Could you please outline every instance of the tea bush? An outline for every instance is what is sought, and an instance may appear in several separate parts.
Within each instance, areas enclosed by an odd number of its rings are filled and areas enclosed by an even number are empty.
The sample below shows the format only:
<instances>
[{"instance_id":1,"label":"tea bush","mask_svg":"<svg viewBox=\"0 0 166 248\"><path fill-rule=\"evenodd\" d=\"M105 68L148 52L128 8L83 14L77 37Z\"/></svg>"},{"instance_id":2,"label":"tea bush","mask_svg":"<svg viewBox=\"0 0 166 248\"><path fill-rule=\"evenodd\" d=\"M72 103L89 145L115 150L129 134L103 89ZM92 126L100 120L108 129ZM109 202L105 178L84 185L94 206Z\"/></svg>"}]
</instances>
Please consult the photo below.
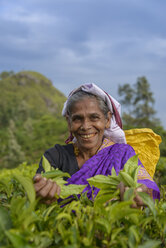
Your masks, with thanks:
<instances>
[{"instance_id":1,"label":"tea bush","mask_svg":"<svg viewBox=\"0 0 166 248\"><path fill-rule=\"evenodd\" d=\"M147 248L166 247L166 201L165 192L166 188L163 184L161 188L161 200L153 202L148 195L144 199L147 205L145 209L134 209L130 207L133 197L133 188L130 187L124 201L120 201L118 197L118 190L116 189L109 192L112 200L107 200L106 193L106 187L102 189L99 196L93 201L88 199L85 193L79 197L75 194L72 198L68 198L61 201L55 202L50 205L46 205L36 198L32 180L37 168L36 164L29 166L25 163L12 170L6 169L1 170L0 179L0 247L7 248L31 248L35 247L40 248L49 248L53 247L64 248L71 248L112 247L117 248L121 247L126 248ZM96 182L102 186L102 177L94 178L89 179L90 184L96 186ZM70 203L66 204L68 200Z\"/></svg>"}]
</instances>

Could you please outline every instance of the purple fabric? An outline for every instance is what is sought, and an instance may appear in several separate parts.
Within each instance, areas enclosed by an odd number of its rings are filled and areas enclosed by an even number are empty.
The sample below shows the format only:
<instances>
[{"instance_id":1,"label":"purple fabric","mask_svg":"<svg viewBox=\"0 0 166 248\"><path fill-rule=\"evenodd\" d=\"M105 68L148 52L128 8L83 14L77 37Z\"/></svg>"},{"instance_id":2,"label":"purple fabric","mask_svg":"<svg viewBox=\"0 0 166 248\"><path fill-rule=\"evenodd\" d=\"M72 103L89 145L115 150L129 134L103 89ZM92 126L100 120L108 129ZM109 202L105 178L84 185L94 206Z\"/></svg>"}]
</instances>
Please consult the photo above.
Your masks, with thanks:
<instances>
[{"instance_id":1,"label":"purple fabric","mask_svg":"<svg viewBox=\"0 0 166 248\"><path fill-rule=\"evenodd\" d=\"M113 145L105 148L98 152L98 154L97 154L92 157L87 161L85 163L79 171L72 175L72 177L68 179L68 184L80 184L84 185L88 184L88 185L84 190L83 192L87 192L88 199L92 199L92 189L93 191L93 196L96 196L99 190L99 189L95 188L94 186L93 190L88 183L87 179L96 175L102 174L103 175L111 175L111 171L113 167L118 175L119 171L123 169L124 165L130 157L134 156L135 155L135 151L134 150L130 145L126 144L115 144ZM145 180L138 180L138 182L141 183L145 184L148 188L153 189L153 195L154 199L156 198L160 199L160 192L158 187L154 181L151 181L147 179ZM143 166L139 160L138 164Z\"/></svg>"}]
</instances>

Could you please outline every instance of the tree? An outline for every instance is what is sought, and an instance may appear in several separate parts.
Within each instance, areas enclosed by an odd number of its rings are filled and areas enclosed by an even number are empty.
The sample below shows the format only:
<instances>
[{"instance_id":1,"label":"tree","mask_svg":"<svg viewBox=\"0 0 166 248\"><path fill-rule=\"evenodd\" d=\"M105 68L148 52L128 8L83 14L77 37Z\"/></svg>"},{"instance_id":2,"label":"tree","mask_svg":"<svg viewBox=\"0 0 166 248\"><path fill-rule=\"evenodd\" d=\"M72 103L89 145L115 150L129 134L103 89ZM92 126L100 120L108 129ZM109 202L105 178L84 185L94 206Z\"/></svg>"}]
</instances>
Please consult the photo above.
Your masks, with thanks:
<instances>
[{"instance_id":1,"label":"tree","mask_svg":"<svg viewBox=\"0 0 166 248\"><path fill-rule=\"evenodd\" d=\"M153 95L153 94L150 89L150 85L145 77L139 77L136 83L132 86L129 84L124 84L123 86L119 86L118 91L119 96L123 97L120 101L124 106L124 108L128 111L124 111L122 117L124 124L127 128L134 127L147 127L152 128L161 125L159 119L155 118L156 111L154 109L154 105L155 101Z\"/></svg>"},{"instance_id":2,"label":"tree","mask_svg":"<svg viewBox=\"0 0 166 248\"><path fill-rule=\"evenodd\" d=\"M0 73L0 79L3 79L11 76L14 75L14 72L12 71L7 72L9 71L4 71Z\"/></svg>"}]
</instances>

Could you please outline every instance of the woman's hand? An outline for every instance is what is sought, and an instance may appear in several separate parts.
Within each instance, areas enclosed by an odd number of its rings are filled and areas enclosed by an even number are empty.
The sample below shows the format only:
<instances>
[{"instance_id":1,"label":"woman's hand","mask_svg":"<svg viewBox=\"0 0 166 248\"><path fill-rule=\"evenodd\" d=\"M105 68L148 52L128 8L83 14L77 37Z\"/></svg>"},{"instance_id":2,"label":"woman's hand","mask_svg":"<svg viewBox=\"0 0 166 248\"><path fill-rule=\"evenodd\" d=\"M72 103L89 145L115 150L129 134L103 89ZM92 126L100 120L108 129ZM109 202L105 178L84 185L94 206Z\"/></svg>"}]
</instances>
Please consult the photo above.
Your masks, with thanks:
<instances>
[{"instance_id":1,"label":"woman's hand","mask_svg":"<svg viewBox=\"0 0 166 248\"><path fill-rule=\"evenodd\" d=\"M138 192L144 192L150 195L151 197L151 192L149 188L146 185L142 184L141 186L137 188L135 192L135 196L133 200L134 200L132 205L130 206L133 208L138 208L138 209L142 207L146 206L143 202L141 198L137 193ZM127 189L128 189L128 187L124 187L126 186L121 182L118 186L118 187L120 190L120 198L123 202L124 196L124 194Z\"/></svg>"},{"instance_id":2,"label":"woman's hand","mask_svg":"<svg viewBox=\"0 0 166 248\"><path fill-rule=\"evenodd\" d=\"M50 204L58 199L55 197L56 193L59 197L61 191L60 186L57 185L56 182L52 181L51 179L47 179L40 174L36 174L33 180L34 180L34 186L37 196L41 197L44 201L44 203L49 204Z\"/></svg>"}]
</instances>

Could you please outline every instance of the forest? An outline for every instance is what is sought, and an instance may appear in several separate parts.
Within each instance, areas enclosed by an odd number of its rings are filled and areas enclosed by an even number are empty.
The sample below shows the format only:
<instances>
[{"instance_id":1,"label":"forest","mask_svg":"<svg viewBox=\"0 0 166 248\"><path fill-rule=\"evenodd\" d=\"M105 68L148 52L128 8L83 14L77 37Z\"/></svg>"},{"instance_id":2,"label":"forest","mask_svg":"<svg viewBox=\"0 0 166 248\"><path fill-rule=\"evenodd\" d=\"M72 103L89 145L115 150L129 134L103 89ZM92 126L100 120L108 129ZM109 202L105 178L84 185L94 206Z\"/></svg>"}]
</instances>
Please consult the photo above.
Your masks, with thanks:
<instances>
[{"instance_id":1,"label":"forest","mask_svg":"<svg viewBox=\"0 0 166 248\"><path fill-rule=\"evenodd\" d=\"M130 176L130 183L126 182L125 178L116 176L113 171L110 177L89 178L90 186L100 188L100 195L92 201L83 193L79 199L78 195L82 192L83 187L76 185L64 186L63 174L57 174L56 179L62 187L61 203L54 203L49 206L41 202L36 198L32 180L43 152L56 143L63 144L68 135L66 121L61 115L62 108L66 98L53 84L50 80L38 72L24 71L17 73L4 71L0 75L0 139L1 143L0 158L0 247L9 248L36 247L40 248L59 247L74 248L81 247L100 247L149 248L166 247L166 141L166 131L161 124L160 119L156 118L155 100L148 81L145 77L138 77L135 84L124 84L117 87L120 102L124 107L122 115L124 130L140 128L150 128L163 139L160 145L160 157L157 164L154 178L160 188L161 200L153 202L151 198L144 194L140 195L147 207L142 210L130 208L134 195L134 189L139 186L135 180L138 172L137 165L137 157L132 157L133 171L129 170L129 163L126 163L124 171L126 177ZM128 188L122 203L120 200L117 185L118 180L122 180ZM52 173L47 175L54 179L56 173ZM73 194L73 199L70 203L68 199ZM49 173L49 162L45 161Z\"/></svg>"}]
</instances>

